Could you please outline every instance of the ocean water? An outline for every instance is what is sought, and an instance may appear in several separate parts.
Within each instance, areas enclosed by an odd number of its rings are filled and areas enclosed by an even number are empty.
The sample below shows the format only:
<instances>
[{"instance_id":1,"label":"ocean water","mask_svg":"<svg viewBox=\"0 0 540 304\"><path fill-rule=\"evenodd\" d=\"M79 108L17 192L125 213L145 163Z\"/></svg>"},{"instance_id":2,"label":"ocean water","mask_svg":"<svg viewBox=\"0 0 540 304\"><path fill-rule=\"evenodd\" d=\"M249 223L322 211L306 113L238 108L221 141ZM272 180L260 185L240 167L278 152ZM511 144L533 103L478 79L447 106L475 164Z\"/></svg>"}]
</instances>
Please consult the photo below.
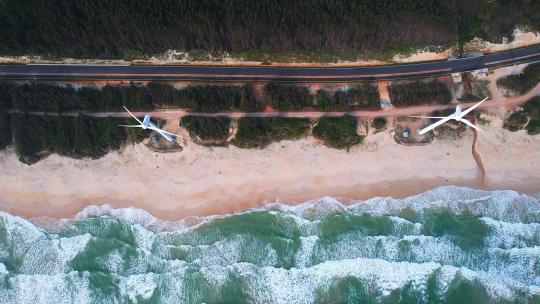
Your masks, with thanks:
<instances>
[{"instance_id":1,"label":"ocean water","mask_svg":"<svg viewBox=\"0 0 540 304\"><path fill-rule=\"evenodd\" d=\"M139 209L113 209L108 205L88 207L72 219L62 220L44 229L24 219L5 213L0 213L0 303L540 303L540 202L535 198L508 191L481 191L455 187L442 187L405 199L379 198L358 202L345 206L335 199L328 197L293 206L275 203L246 212L217 217L183 219L176 222L162 221Z\"/></svg>"}]
</instances>

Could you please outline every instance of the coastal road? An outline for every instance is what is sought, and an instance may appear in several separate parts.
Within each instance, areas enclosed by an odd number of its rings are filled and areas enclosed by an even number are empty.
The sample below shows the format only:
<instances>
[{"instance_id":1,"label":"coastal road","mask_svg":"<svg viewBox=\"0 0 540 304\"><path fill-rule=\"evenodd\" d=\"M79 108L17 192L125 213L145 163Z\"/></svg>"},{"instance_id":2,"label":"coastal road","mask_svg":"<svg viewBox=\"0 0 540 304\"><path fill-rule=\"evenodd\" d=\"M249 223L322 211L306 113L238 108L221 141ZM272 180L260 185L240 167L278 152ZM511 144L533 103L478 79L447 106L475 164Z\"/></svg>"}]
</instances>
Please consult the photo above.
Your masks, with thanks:
<instances>
[{"instance_id":1,"label":"coastal road","mask_svg":"<svg viewBox=\"0 0 540 304\"><path fill-rule=\"evenodd\" d=\"M409 64L378 66L346 67L289 67L261 66L173 65L87 65L53 64L0 65L0 80L38 80L61 81L118 80L159 81L264 81L299 82L339 82L387 80L441 76L456 72L462 72L488 68L493 68L528 62L540 61L540 44L527 47L475 57L452 60Z\"/></svg>"}]
</instances>

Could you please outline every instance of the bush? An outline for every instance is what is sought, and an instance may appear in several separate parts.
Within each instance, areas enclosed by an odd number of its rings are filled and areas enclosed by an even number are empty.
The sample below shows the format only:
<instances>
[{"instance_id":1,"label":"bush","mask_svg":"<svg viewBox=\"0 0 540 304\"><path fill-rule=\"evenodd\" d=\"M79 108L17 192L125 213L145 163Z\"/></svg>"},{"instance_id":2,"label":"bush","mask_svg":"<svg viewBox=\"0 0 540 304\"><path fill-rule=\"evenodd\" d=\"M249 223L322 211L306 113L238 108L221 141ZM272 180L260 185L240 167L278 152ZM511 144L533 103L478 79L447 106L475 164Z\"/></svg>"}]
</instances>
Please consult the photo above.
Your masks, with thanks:
<instances>
[{"instance_id":1,"label":"bush","mask_svg":"<svg viewBox=\"0 0 540 304\"><path fill-rule=\"evenodd\" d=\"M529 135L535 135L540 133L540 97L535 97L527 102L523 107L522 111L515 112L506 119L503 127L511 131L516 131L521 130L524 126Z\"/></svg>"},{"instance_id":2,"label":"bush","mask_svg":"<svg viewBox=\"0 0 540 304\"><path fill-rule=\"evenodd\" d=\"M523 112L519 111L518 112L514 112L504 123L504 128L508 129L510 131L515 132L523 129L528 120L526 115Z\"/></svg>"},{"instance_id":3,"label":"bush","mask_svg":"<svg viewBox=\"0 0 540 304\"><path fill-rule=\"evenodd\" d=\"M228 139L231 120L230 118L224 116L214 117L186 116L181 119L181 126L185 127L189 132L191 137L197 137L202 140L224 141Z\"/></svg>"},{"instance_id":4,"label":"bush","mask_svg":"<svg viewBox=\"0 0 540 304\"><path fill-rule=\"evenodd\" d=\"M236 146L244 148L263 148L270 144L271 142L276 141L296 139L300 138L306 134L309 129L310 124L308 119L286 118L253 118L245 117L238 120L238 131L233 142Z\"/></svg>"},{"instance_id":5,"label":"bush","mask_svg":"<svg viewBox=\"0 0 540 304\"><path fill-rule=\"evenodd\" d=\"M384 129L385 128L387 124L387 120L385 118L381 117L378 117L374 119L372 123L372 127L373 127L378 130Z\"/></svg>"},{"instance_id":6,"label":"bush","mask_svg":"<svg viewBox=\"0 0 540 304\"><path fill-rule=\"evenodd\" d=\"M336 148L349 148L354 145L361 143L363 138L357 134L357 122L356 118L348 116L344 116L342 117L324 117L319 120L313 130L313 134L315 137L324 141L326 145Z\"/></svg>"},{"instance_id":7,"label":"bush","mask_svg":"<svg viewBox=\"0 0 540 304\"><path fill-rule=\"evenodd\" d=\"M408 83L394 84L389 87L389 93L392 104L396 107L417 105L436 104L449 104L452 98L449 89L442 83L435 81L425 83L427 82L415 81L417 82Z\"/></svg>"},{"instance_id":8,"label":"bush","mask_svg":"<svg viewBox=\"0 0 540 304\"><path fill-rule=\"evenodd\" d=\"M276 109L280 111L293 111L300 110L306 107L313 105L313 96L309 94L308 88L289 85L279 84L274 83L270 83L265 86L264 90L271 102L272 106Z\"/></svg>"},{"instance_id":9,"label":"bush","mask_svg":"<svg viewBox=\"0 0 540 304\"><path fill-rule=\"evenodd\" d=\"M540 81L540 63L536 63L529 65L524 69L522 73L515 75L510 75L503 78L497 80L497 86L504 89L508 90L515 94L523 95L535 87Z\"/></svg>"}]
</instances>

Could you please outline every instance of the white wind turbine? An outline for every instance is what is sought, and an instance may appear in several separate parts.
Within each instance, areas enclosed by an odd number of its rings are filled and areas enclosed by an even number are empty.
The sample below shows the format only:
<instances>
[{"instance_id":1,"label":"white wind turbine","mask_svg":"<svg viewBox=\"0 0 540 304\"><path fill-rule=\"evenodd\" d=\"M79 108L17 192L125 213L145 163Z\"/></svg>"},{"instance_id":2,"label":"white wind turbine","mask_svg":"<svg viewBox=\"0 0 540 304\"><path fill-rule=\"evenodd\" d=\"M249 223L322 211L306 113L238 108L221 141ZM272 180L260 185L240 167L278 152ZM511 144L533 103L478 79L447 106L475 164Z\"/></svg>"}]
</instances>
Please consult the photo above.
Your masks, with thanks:
<instances>
[{"instance_id":1,"label":"white wind turbine","mask_svg":"<svg viewBox=\"0 0 540 304\"><path fill-rule=\"evenodd\" d=\"M426 118L436 118L440 119L440 120L418 131L419 134L423 134L430 131L443 124L450 120L455 120L459 122L462 122L471 127L481 132L483 131L477 127L469 121L463 118L463 117L469 113L482 103L488 99L487 97L471 107L467 108L466 110L462 110L462 107L459 105L456 107L455 112L448 116L444 117L436 117L414 116L409 117Z\"/></svg>"},{"instance_id":2,"label":"white wind turbine","mask_svg":"<svg viewBox=\"0 0 540 304\"><path fill-rule=\"evenodd\" d=\"M161 135L169 141L174 141L177 136L178 135L163 130L157 127L151 120L151 115L150 113L146 113L144 117L143 121L141 121L135 116L124 106L124 109L140 124L136 125L118 125L122 127L136 128L149 129L155 131Z\"/></svg>"}]
</instances>

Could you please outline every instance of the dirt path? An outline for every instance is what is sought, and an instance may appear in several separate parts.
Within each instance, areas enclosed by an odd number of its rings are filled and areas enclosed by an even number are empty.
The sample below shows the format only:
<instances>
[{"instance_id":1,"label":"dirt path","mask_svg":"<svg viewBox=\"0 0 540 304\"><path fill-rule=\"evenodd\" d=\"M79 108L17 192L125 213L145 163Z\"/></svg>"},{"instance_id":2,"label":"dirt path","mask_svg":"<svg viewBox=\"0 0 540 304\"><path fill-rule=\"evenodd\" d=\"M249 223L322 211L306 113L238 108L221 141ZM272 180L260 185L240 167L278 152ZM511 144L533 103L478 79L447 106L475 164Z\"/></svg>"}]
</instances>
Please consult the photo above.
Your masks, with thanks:
<instances>
[{"instance_id":1,"label":"dirt path","mask_svg":"<svg viewBox=\"0 0 540 304\"><path fill-rule=\"evenodd\" d=\"M478 152L476 148L476 144L478 136L478 134L477 130L473 129L472 128L473 133L472 152L473 157L477 165L480 172L480 182L483 186L486 171L485 173L485 168L482 161L481 156Z\"/></svg>"}]
</instances>

